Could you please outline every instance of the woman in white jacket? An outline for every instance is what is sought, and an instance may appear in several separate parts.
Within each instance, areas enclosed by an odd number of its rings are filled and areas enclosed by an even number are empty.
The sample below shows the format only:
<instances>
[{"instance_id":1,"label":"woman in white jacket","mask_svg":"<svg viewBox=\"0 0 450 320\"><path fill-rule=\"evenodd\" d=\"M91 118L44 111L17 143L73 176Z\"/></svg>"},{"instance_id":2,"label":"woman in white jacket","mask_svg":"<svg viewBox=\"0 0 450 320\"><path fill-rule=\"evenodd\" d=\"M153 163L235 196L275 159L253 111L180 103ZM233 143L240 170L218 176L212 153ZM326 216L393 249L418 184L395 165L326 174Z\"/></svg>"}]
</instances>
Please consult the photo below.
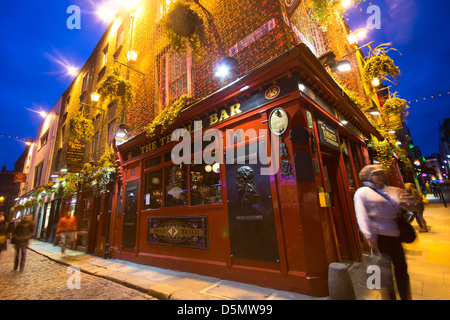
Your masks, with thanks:
<instances>
[{"instance_id":1,"label":"woman in white jacket","mask_svg":"<svg viewBox=\"0 0 450 320\"><path fill-rule=\"evenodd\" d=\"M399 188L386 186L386 169L380 165L370 165L363 168L360 173L360 178L363 183L364 187L359 188L355 194L354 199L355 210L358 224L359 227L373 251L377 251L390 257L394 267L395 277L401 300L410 300L411 296L410 283L404 251L399 237L400 233L396 220L399 216L401 208L410 209L414 207L417 201L409 194L404 190Z\"/></svg>"}]
</instances>

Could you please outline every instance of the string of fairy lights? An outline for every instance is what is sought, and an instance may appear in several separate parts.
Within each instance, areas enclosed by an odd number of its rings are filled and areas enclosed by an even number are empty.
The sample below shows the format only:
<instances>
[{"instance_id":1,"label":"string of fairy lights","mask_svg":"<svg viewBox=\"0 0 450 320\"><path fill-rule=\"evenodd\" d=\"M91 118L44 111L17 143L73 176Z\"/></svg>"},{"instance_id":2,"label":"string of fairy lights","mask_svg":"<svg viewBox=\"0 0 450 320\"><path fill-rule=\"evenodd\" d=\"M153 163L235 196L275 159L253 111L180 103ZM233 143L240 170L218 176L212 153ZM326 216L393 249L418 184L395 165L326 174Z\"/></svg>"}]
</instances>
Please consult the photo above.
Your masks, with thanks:
<instances>
[{"instance_id":1,"label":"string of fairy lights","mask_svg":"<svg viewBox=\"0 0 450 320\"><path fill-rule=\"evenodd\" d=\"M421 102L426 101L431 99L435 99L446 96L450 96L450 91L446 91L448 92L443 92L435 94L425 97L414 99L413 99L409 101L408 100L408 104Z\"/></svg>"},{"instance_id":2,"label":"string of fairy lights","mask_svg":"<svg viewBox=\"0 0 450 320\"><path fill-rule=\"evenodd\" d=\"M31 138L23 137L15 135L3 134L0 133L0 138L6 138L13 139L22 140L26 142L32 141L33 139Z\"/></svg>"}]
</instances>

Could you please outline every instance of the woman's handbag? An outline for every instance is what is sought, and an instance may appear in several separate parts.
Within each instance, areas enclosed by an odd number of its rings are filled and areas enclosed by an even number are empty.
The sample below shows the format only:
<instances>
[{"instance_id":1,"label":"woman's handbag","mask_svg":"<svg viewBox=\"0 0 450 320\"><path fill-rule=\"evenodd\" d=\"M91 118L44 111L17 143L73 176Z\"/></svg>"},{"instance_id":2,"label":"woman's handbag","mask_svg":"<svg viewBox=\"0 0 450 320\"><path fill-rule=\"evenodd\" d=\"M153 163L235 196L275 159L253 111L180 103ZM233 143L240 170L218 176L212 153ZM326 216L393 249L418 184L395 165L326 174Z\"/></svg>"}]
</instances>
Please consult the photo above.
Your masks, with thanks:
<instances>
[{"instance_id":1,"label":"woman's handbag","mask_svg":"<svg viewBox=\"0 0 450 320\"><path fill-rule=\"evenodd\" d=\"M411 243L415 241L416 237L416 234L414 229L411 224L410 224L402 213L401 210L397 219L397 223L400 233L400 238L401 242L407 243ZM390 198L387 194L375 188L372 188L372 189L386 199L395 207L396 205L395 201Z\"/></svg>"},{"instance_id":2,"label":"woman's handbag","mask_svg":"<svg viewBox=\"0 0 450 320\"><path fill-rule=\"evenodd\" d=\"M415 241L416 237L416 233L414 229L411 224L407 221L403 214L400 213L398 218L397 219L397 223L400 233L400 238L401 242L407 243L411 243Z\"/></svg>"}]
</instances>

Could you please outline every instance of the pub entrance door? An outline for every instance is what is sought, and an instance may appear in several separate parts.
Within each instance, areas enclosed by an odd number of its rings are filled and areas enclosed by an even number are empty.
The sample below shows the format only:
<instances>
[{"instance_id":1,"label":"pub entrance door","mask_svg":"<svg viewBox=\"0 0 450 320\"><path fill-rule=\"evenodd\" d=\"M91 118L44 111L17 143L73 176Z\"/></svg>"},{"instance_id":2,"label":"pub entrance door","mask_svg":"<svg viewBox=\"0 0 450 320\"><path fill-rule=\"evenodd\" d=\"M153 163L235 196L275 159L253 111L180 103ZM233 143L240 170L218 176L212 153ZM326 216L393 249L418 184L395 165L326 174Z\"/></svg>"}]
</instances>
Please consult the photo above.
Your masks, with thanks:
<instances>
[{"instance_id":1,"label":"pub entrance door","mask_svg":"<svg viewBox=\"0 0 450 320\"><path fill-rule=\"evenodd\" d=\"M135 249L136 245L136 233L137 221L138 205L138 201L139 181L132 181L134 182L127 183L125 189L125 193L124 216L123 221L122 244L122 248Z\"/></svg>"},{"instance_id":2,"label":"pub entrance door","mask_svg":"<svg viewBox=\"0 0 450 320\"><path fill-rule=\"evenodd\" d=\"M339 159L338 154L322 152L322 158L326 190L329 193L331 202L331 211L337 239L336 238L339 253L341 259L351 259L351 250L348 236L350 231L346 222L346 215L349 214L345 208L343 202L347 196L344 194L344 186L339 184L343 181L340 178Z\"/></svg>"}]
</instances>

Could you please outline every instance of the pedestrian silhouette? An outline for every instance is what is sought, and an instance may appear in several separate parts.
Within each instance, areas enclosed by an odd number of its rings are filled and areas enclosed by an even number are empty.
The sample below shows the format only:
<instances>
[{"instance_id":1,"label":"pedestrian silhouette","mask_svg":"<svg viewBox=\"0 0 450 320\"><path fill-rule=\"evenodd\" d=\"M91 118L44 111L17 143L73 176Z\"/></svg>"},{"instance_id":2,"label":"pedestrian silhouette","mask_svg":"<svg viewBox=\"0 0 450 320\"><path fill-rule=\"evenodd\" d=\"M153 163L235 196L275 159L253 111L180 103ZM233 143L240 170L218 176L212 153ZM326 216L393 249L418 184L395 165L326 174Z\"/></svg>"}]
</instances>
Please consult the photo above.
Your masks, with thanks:
<instances>
[{"instance_id":1,"label":"pedestrian silhouette","mask_svg":"<svg viewBox=\"0 0 450 320\"><path fill-rule=\"evenodd\" d=\"M61 248L61 254L64 258L65 254L66 244L68 240L71 246L74 240L75 242L76 240L77 232L77 224L75 218L76 217L71 217L71 213L67 212L65 216L60 218L56 232L58 238L59 237L60 238Z\"/></svg>"},{"instance_id":2,"label":"pedestrian silhouette","mask_svg":"<svg viewBox=\"0 0 450 320\"><path fill-rule=\"evenodd\" d=\"M33 233L34 229L34 224L32 220L32 215L26 215L22 221L12 230L12 238L11 243L13 243L15 247L14 270L16 271L19 266L19 259L20 261L20 271L23 271L25 265L26 259L27 248L30 238Z\"/></svg>"},{"instance_id":3,"label":"pedestrian silhouette","mask_svg":"<svg viewBox=\"0 0 450 320\"><path fill-rule=\"evenodd\" d=\"M8 226L8 222L7 222L3 212L0 212L0 254L2 250L3 251L6 251L7 249L7 242Z\"/></svg>"}]
</instances>

